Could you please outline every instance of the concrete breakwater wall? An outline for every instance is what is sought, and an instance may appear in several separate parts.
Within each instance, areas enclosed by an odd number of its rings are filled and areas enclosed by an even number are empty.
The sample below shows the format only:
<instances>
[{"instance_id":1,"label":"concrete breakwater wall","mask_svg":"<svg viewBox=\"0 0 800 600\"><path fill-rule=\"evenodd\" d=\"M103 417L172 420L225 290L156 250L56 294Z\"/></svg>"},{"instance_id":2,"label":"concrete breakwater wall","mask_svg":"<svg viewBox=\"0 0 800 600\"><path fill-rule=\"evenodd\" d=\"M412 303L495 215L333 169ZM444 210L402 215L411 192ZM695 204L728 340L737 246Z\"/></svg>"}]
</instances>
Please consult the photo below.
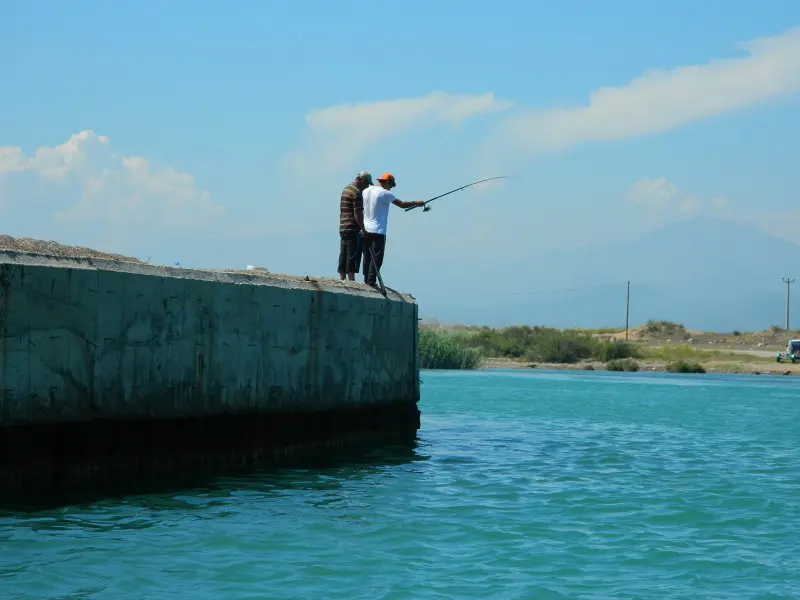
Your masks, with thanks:
<instances>
[{"instance_id":1,"label":"concrete breakwater wall","mask_svg":"<svg viewBox=\"0 0 800 600\"><path fill-rule=\"evenodd\" d=\"M107 260L64 258L0 251L0 487L8 489L29 485L31 480L75 482L87 474L153 466L186 468L189 464L225 461L239 462L356 440L411 434L419 427L419 377L417 347L417 306L412 297L390 291L387 298L359 284L241 271L195 270Z\"/></svg>"}]
</instances>

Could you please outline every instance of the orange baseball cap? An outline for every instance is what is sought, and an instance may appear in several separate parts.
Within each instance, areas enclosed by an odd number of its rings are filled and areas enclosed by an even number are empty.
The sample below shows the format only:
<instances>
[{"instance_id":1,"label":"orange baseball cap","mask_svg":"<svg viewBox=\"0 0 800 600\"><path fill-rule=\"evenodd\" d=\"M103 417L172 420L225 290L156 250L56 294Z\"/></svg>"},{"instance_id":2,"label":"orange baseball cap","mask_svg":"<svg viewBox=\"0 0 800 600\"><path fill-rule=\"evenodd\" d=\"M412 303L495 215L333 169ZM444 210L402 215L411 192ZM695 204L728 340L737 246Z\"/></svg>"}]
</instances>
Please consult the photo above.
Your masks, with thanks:
<instances>
[{"instance_id":1,"label":"orange baseball cap","mask_svg":"<svg viewBox=\"0 0 800 600\"><path fill-rule=\"evenodd\" d=\"M395 182L395 178L393 174L386 172L381 175L377 180L380 181L390 181Z\"/></svg>"}]
</instances>

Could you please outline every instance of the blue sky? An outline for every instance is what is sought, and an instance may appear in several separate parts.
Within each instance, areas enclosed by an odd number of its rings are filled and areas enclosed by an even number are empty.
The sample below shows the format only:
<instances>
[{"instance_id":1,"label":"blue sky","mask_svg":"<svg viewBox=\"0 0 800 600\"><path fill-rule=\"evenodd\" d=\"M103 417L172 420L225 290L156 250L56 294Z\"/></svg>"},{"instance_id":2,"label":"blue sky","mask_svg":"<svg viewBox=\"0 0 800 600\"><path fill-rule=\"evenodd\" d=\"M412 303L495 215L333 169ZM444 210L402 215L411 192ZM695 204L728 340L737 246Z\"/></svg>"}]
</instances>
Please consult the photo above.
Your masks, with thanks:
<instances>
[{"instance_id":1,"label":"blue sky","mask_svg":"<svg viewBox=\"0 0 800 600\"><path fill-rule=\"evenodd\" d=\"M519 177L499 185L479 186L436 202L431 212L392 212L384 277L444 314L454 278L464 287L481 280L502 290L536 289L536 281L520 282L507 263L578 243L599 243L659 226L677 218L716 215L748 223L781 237L794 239L800 220L797 209L800 152L800 4L795 1L611 2L297 2L45 2L0 1L0 213L4 233L92 246L169 264L177 260L189 266L238 267L255 263L288 273L335 276L339 191L359 169L395 172L401 199L423 199L483 177L507 173Z\"/></svg>"}]
</instances>

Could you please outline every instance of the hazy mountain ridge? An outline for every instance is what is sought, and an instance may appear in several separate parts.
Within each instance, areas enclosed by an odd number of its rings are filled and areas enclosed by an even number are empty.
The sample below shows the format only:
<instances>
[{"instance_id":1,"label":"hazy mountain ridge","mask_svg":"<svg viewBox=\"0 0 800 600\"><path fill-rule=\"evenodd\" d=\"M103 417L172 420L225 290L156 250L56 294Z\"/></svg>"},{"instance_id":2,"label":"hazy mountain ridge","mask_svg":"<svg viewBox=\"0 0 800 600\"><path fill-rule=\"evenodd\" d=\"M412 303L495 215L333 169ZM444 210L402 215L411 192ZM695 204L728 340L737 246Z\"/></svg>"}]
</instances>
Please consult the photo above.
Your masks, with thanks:
<instances>
[{"instance_id":1,"label":"hazy mountain ridge","mask_svg":"<svg viewBox=\"0 0 800 600\"><path fill-rule=\"evenodd\" d=\"M450 322L456 321L473 324L504 325L522 323L567 327L625 326L625 281L631 280L630 318L632 325L651 319L668 319L683 323L688 327L715 331L754 330L784 324L786 289L782 277L793 277L800 260L800 246L743 223L717 218L695 218L674 223L643 235L599 244L578 245L572 250L546 253L517 263L516 285L531 289L531 296L506 296L500 309L455 309L438 314L423 313ZM559 289L576 291L558 293ZM796 304L793 293L792 312ZM537 288L543 292L535 296Z\"/></svg>"}]
</instances>

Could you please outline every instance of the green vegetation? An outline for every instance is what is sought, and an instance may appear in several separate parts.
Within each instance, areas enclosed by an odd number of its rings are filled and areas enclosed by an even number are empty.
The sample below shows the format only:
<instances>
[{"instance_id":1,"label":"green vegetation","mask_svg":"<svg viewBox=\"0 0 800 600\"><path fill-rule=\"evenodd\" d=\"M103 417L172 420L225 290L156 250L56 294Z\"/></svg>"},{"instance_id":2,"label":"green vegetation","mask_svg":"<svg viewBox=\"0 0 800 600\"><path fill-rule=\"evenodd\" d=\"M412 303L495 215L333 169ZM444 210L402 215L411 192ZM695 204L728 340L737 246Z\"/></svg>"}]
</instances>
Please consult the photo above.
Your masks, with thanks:
<instances>
[{"instance_id":1,"label":"green vegetation","mask_svg":"<svg viewBox=\"0 0 800 600\"><path fill-rule=\"evenodd\" d=\"M466 345L465 340L469 335L429 329L419 330L419 351L420 369L475 369L479 367L482 359L481 352L477 349L471 348Z\"/></svg>"},{"instance_id":2,"label":"green vegetation","mask_svg":"<svg viewBox=\"0 0 800 600\"><path fill-rule=\"evenodd\" d=\"M612 360L606 363L606 367L608 371L631 372L635 372L639 370L639 364L634 360L630 358L620 359Z\"/></svg>"},{"instance_id":3,"label":"green vegetation","mask_svg":"<svg viewBox=\"0 0 800 600\"><path fill-rule=\"evenodd\" d=\"M725 361L744 363L774 362L774 358L740 354L723 350L707 350L699 349L687 344L667 345L659 347L644 347L640 350L646 359L677 363L684 362L701 363Z\"/></svg>"},{"instance_id":4,"label":"green vegetation","mask_svg":"<svg viewBox=\"0 0 800 600\"><path fill-rule=\"evenodd\" d=\"M677 344L675 345L667 345L659 347L648 347L643 349L643 354L648 358L656 360L671 361L685 360L692 359L696 361L711 359L716 356L716 352L698 349L687 344Z\"/></svg>"},{"instance_id":5,"label":"green vegetation","mask_svg":"<svg viewBox=\"0 0 800 600\"><path fill-rule=\"evenodd\" d=\"M715 362L722 361L727 361L733 363L772 363L776 361L773 357L768 357L748 355L739 354L731 352L727 352L723 350L714 353L712 360Z\"/></svg>"},{"instance_id":6,"label":"green vegetation","mask_svg":"<svg viewBox=\"0 0 800 600\"><path fill-rule=\"evenodd\" d=\"M566 330L568 331L574 331L574 332L590 334L601 335L615 334L623 332L625 328L616 328L608 327L606 328L597 328L593 329L581 328L574 328Z\"/></svg>"},{"instance_id":7,"label":"green vegetation","mask_svg":"<svg viewBox=\"0 0 800 600\"><path fill-rule=\"evenodd\" d=\"M666 371L674 373L707 373L704 367L698 363L685 360L677 360L667 364Z\"/></svg>"},{"instance_id":8,"label":"green vegetation","mask_svg":"<svg viewBox=\"0 0 800 600\"><path fill-rule=\"evenodd\" d=\"M532 368L541 363L569 365L584 363L584 368L589 368L588 363L603 363L608 370L630 372L641 370L641 361L652 361L665 365L667 371L678 373L705 373L707 369L718 371L722 362L725 369L735 371L734 365L774 362L774 358L740 354L722 348L702 347L689 343L654 345L659 338L687 338L688 334L682 325L666 321L650 321L643 327L652 333L657 332L652 338L633 341L607 339L610 333L619 331L611 328L595 329L576 328L563 330L541 326L515 326L498 329L481 326L438 327L434 325L420 325L420 366L424 369L475 369L481 367L485 359L504 359L526 363ZM748 335L735 331L734 336Z\"/></svg>"},{"instance_id":9,"label":"green vegetation","mask_svg":"<svg viewBox=\"0 0 800 600\"><path fill-rule=\"evenodd\" d=\"M503 329L477 328L469 331L451 332L429 328L420 329L419 348L421 369L474 369L479 367L483 357L507 358L527 361L571 364L584 360L594 360L602 362L641 357L642 353L637 345L630 342L601 340L588 333L574 330L561 331L556 329L543 327L516 326Z\"/></svg>"},{"instance_id":10,"label":"green vegetation","mask_svg":"<svg viewBox=\"0 0 800 600\"><path fill-rule=\"evenodd\" d=\"M635 344L622 341L617 342L599 339L589 334L573 330L562 331L545 327L516 326L497 330L486 327L462 339L468 346L479 350L484 356L508 358L542 362L571 364L584 360L594 360L605 362L617 359L640 357L641 353Z\"/></svg>"}]
</instances>

